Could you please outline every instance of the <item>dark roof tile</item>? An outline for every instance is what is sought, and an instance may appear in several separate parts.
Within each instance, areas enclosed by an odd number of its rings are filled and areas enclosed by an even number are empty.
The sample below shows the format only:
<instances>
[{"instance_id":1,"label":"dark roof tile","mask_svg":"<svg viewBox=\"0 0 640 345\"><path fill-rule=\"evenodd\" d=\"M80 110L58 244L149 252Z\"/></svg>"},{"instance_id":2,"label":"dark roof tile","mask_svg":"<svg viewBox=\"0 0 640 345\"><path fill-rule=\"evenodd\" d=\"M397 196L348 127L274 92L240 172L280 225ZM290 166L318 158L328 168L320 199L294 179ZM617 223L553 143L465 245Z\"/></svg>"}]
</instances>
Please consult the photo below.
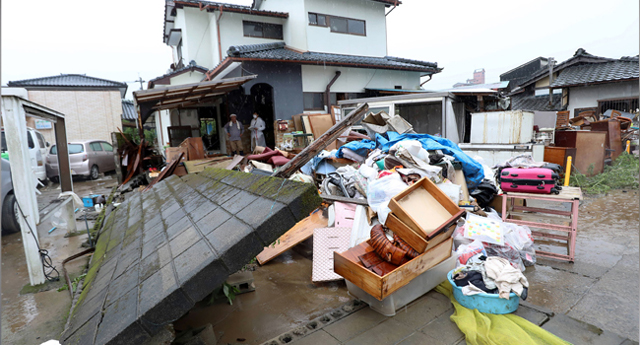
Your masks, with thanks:
<instances>
[{"instance_id":1,"label":"dark roof tile","mask_svg":"<svg viewBox=\"0 0 640 345\"><path fill-rule=\"evenodd\" d=\"M13 81L8 82L8 86L17 87L89 87L112 88L127 88L127 84L125 83L87 76L83 74L62 74L58 76L45 77Z\"/></svg>"},{"instance_id":2,"label":"dark roof tile","mask_svg":"<svg viewBox=\"0 0 640 345\"><path fill-rule=\"evenodd\" d=\"M284 42L273 42L275 43L255 44L251 45L231 46L226 53L232 58L245 58L259 60L269 60L292 61L304 63L323 63L354 65L361 65L365 67L371 66L388 69L400 69L434 73L438 73L443 69L437 67L437 63L399 58L395 57L374 57L353 55L337 54L314 52L306 52L302 53L286 48Z\"/></svg>"},{"instance_id":3,"label":"dark roof tile","mask_svg":"<svg viewBox=\"0 0 640 345\"><path fill-rule=\"evenodd\" d=\"M639 75L639 71L638 56L634 57L624 57L619 60L597 63L572 66L562 70L557 78L552 82L551 87L563 87L588 84L592 83L634 79L638 79Z\"/></svg>"},{"instance_id":4,"label":"dark roof tile","mask_svg":"<svg viewBox=\"0 0 640 345\"><path fill-rule=\"evenodd\" d=\"M138 117L137 112L135 108L134 103L132 100L128 100L124 99L122 101L122 119L127 120L136 120Z\"/></svg>"},{"instance_id":5,"label":"dark roof tile","mask_svg":"<svg viewBox=\"0 0 640 345\"><path fill-rule=\"evenodd\" d=\"M510 107L514 110L544 111L557 111L564 110L561 104L562 95L558 94L553 94L553 101L552 105L549 105L549 96L534 96L536 95L527 96L515 95L511 97L512 101L512 106Z\"/></svg>"}]
</instances>

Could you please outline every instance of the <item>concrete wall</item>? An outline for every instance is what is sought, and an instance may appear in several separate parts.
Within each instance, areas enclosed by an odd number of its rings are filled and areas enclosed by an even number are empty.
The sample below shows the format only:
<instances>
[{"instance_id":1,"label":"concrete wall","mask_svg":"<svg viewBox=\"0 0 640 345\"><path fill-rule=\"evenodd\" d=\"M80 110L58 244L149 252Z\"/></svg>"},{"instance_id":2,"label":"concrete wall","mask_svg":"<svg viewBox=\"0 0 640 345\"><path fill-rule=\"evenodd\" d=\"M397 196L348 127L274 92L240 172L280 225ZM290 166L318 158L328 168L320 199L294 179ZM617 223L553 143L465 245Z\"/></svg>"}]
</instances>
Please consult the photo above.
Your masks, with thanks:
<instances>
[{"instance_id":1,"label":"concrete wall","mask_svg":"<svg viewBox=\"0 0 640 345\"><path fill-rule=\"evenodd\" d=\"M639 96L639 88L638 81L632 81L626 82L595 85L583 87L578 87L570 88L569 93L569 101L567 110L569 110L572 117L575 116L574 109L578 108L597 107L598 105L598 100L602 100L618 98L630 98Z\"/></svg>"},{"instance_id":2,"label":"concrete wall","mask_svg":"<svg viewBox=\"0 0 640 345\"><path fill-rule=\"evenodd\" d=\"M29 94L29 100L61 112L65 115L68 141L99 139L111 142L111 132L117 132L118 127L122 128L121 116L122 112L121 96L119 91L36 91L31 90ZM52 130L39 130L52 145L56 141Z\"/></svg>"},{"instance_id":3,"label":"concrete wall","mask_svg":"<svg viewBox=\"0 0 640 345\"><path fill-rule=\"evenodd\" d=\"M308 50L313 51L381 57L387 55L386 38L386 21L384 4L367 0L305 0L305 9L304 20L306 24ZM365 21L366 36L330 32L330 27L308 26L308 12L351 18Z\"/></svg>"},{"instance_id":4,"label":"concrete wall","mask_svg":"<svg viewBox=\"0 0 640 345\"><path fill-rule=\"evenodd\" d=\"M216 36L212 35L211 28L216 26L215 14L188 7L178 11L176 18L175 27L182 29L182 35L183 45L182 52L185 66L193 59L200 65L210 69L217 64L217 50L214 51L214 46L217 47L214 40Z\"/></svg>"},{"instance_id":5,"label":"concrete wall","mask_svg":"<svg viewBox=\"0 0 640 345\"><path fill-rule=\"evenodd\" d=\"M364 92L364 88L389 88L393 89L395 85L401 85L403 89L418 89L420 81L420 72L374 69L356 68L302 65L302 83L304 92L324 92L327 85L334 76L336 71L342 71L341 75L332 86L331 92Z\"/></svg>"},{"instance_id":6,"label":"concrete wall","mask_svg":"<svg viewBox=\"0 0 640 345\"><path fill-rule=\"evenodd\" d=\"M259 83L267 83L273 87L274 109L274 115L275 119L289 120L292 116L303 112L302 77L301 66L293 64L277 63L246 62L242 64L244 69L259 76L243 85L246 94L250 96L250 91L252 86ZM248 103L252 102L249 99Z\"/></svg>"}]
</instances>

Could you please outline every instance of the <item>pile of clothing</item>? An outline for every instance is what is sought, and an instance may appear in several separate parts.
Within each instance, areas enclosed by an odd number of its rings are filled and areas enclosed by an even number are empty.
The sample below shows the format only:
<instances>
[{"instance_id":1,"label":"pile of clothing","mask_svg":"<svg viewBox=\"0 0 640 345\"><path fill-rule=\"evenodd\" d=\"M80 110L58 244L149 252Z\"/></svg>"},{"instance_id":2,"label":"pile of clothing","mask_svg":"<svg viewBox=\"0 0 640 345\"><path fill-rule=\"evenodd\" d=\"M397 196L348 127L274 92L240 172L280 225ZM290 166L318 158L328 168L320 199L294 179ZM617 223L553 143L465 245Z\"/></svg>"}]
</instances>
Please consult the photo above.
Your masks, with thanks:
<instances>
[{"instance_id":1,"label":"pile of clothing","mask_svg":"<svg viewBox=\"0 0 640 345\"><path fill-rule=\"evenodd\" d=\"M508 260L495 256L491 256L487 257L484 253L479 253L467 260L466 264L457 268L453 273L453 279L456 285L462 288L463 295L490 294L498 294L500 298L509 299L511 291L524 300L527 298L529 285L527 280L520 270L513 267Z\"/></svg>"}]
</instances>

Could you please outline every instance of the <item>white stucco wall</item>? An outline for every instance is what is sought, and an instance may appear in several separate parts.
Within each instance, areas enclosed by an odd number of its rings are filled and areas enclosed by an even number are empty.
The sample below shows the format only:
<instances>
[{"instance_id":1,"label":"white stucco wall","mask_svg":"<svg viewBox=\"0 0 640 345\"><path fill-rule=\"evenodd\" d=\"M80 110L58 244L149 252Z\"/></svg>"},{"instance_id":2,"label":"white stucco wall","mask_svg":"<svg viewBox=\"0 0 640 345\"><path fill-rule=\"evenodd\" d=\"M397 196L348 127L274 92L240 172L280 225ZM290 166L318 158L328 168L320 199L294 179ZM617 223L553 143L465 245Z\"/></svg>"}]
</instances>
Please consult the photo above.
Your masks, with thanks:
<instances>
[{"instance_id":1,"label":"white stucco wall","mask_svg":"<svg viewBox=\"0 0 640 345\"><path fill-rule=\"evenodd\" d=\"M370 88L388 88L393 89L395 85L401 85L403 89L419 89L420 72L358 68L330 67L302 65L302 76L303 92L324 92L327 85L334 76L336 71L341 71L341 75L332 86L331 92L364 92L365 87Z\"/></svg>"},{"instance_id":2,"label":"white stucco wall","mask_svg":"<svg viewBox=\"0 0 640 345\"><path fill-rule=\"evenodd\" d=\"M306 35L306 29L308 22L307 17L307 13L305 9L305 1L278 0L268 0L262 2L260 9L270 11L285 12L289 14L289 17L284 22L283 28L284 36L284 40L286 44L297 49L304 50L308 50Z\"/></svg>"},{"instance_id":3,"label":"white stucco wall","mask_svg":"<svg viewBox=\"0 0 640 345\"><path fill-rule=\"evenodd\" d=\"M387 55L386 38L386 21L384 4L367 0L305 0L305 12L303 18L307 34L307 45L309 51L381 57ZM308 26L308 12L351 18L365 21L366 36L337 33L332 33L329 27Z\"/></svg>"},{"instance_id":4,"label":"white stucco wall","mask_svg":"<svg viewBox=\"0 0 640 345\"><path fill-rule=\"evenodd\" d=\"M198 64L211 69L217 63L214 59L214 52L211 47L215 43L214 38L211 34L211 26L216 26L214 14L205 11L201 11L197 8L184 7L186 8L177 11L175 28L181 28L183 44L182 53L184 58L183 63L188 64L191 60L195 60ZM179 27L178 20L183 14L184 18Z\"/></svg>"},{"instance_id":5,"label":"white stucco wall","mask_svg":"<svg viewBox=\"0 0 640 345\"><path fill-rule=\"evenodd\" d=\"M624 98L639 97L639 88L638 81L631 81L629 82L613 83L588 86L584 87L578 87L570 88L569 93L569 98L568 109L572 117L574 116L574 109L578 108L597 107L598 105L598 100L602 100L620 98Z\"/></svg>"},{"instance_id":6,"label":"white stucco wall","mask_svg":"<svg viewBox=\"0 0 640 345\"><path fill-rule=\"evenodd\" d=\"M197 83L202 81L204 77L204 74L200 72L196 71L194 71L190 72L184 73L172 78L170 78L170 85L174 86L175 85L181 85L193 83Z\"/></svg>"},{"instance_id":7,"label":"white stucco wall","mask_svg":"<svg viewBox=\"0 0 640 345\"><path fill-rule=\"evenodd\" d=\"M285 19L281 18L258 16L241 14L237 13L225 12L220 21L221 43L223 60L227 55L226 53L230 46L237 45L262 44L263 43L282 42L284 39L272 39L256 37L245 37L243 30L243 21L249 21L265 23L270 23L283 25L285 23ZM285 36L283 26L283 38Z\"/></svg>"}]
</instances>

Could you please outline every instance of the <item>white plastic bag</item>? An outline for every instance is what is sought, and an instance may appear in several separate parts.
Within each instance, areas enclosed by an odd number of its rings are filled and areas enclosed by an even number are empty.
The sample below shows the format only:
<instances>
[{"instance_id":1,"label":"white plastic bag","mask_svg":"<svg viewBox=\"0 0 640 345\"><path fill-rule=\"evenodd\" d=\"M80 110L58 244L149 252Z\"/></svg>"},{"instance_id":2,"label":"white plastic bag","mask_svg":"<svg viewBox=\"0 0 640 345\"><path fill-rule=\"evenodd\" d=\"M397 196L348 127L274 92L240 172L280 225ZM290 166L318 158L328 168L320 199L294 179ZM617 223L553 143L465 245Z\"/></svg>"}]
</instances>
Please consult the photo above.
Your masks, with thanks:
<instances>
[{"instance_id":1,"label":"white plastic bag","mask_svg":"<svg viewBox=\"0 0 640 345\"><path fill-rule=\"evenodd\" d=\"M387 216L392 211L388 208L388 204L391 198L403 191L407 186L402 180L402 179L398 173L393 173L369 183L367 194L367 201L372 210L377 213L379 222L385 225Z\"/></svg>"},{"instance_id":2,"label":"white plastic bag","mask_svg":"<svg viewBox=\"0 0 640 345\"><path fill-rule=\"evenodd\" d=\"M476 255L481 253L486 256L487 252L485 251L483 243L479 240L475 240L469 244L462 244L456 251L457 256L458 258L457 262L457 266L462 265L466 265L467 261L472 257Z\"/></svg>"},{"instance_id":3,"label":"white plastic bag","mask_svg":"<svg viewBox=\"0 0 640 345\"><path fill-rule=\"evenodd\" d=\"M461 218L458 223L452 235L454 244L454 250L457 250L462 244L467 245L473 242L474 241L465 237L464 238L464 234L465 220Z\"/></svg>"}]
</instances>

